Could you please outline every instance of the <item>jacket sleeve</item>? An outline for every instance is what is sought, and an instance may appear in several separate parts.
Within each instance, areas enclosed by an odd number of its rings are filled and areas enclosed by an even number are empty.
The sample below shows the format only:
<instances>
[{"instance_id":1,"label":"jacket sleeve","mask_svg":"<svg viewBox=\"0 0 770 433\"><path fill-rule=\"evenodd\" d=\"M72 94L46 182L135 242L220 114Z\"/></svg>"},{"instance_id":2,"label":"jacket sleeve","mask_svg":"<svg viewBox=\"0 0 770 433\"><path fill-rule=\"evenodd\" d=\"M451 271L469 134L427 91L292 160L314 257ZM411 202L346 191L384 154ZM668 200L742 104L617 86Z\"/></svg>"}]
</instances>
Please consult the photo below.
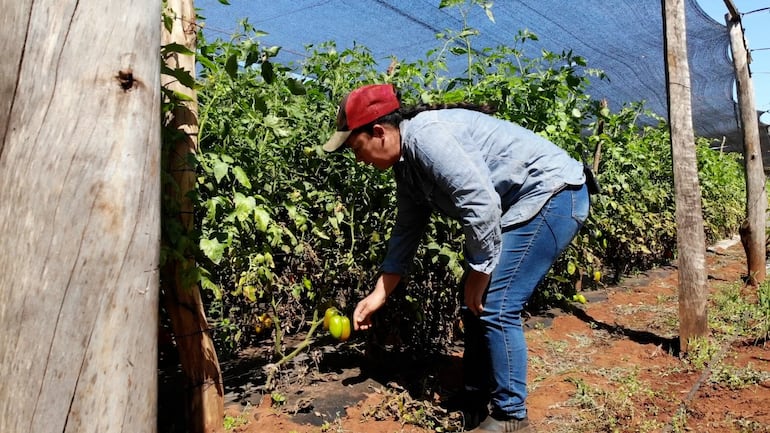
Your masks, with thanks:
<instances>
[{"instance_id":1,"label":"jacket sleeve","mask_svg":"<svg viewBox=\"0 0 770 433\"><path fill-rule=\"evenodd\" d=\"M389 238L387 254L381 266L381 272L392 273L404 276L408 274L413 259L430 218L431 210L429 206L416 203L407 192L403 191L403 186L399 185L396 192L397 206L397 213L394 227Z\"/></svg>"}]
</instances>

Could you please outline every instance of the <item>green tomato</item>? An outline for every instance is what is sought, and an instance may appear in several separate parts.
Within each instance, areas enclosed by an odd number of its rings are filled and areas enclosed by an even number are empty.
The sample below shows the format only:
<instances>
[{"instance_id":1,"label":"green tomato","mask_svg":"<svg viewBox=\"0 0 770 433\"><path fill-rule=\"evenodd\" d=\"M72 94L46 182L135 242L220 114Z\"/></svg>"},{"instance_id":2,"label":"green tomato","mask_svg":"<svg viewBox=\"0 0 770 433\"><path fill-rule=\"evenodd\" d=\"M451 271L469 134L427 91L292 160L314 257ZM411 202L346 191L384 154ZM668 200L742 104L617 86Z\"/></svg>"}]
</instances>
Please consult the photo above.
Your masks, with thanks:
<instances>
[{"instance_id":1,"label":"green tomato","mask_svg":"<svg viewBox=\"0 0 770 433\"><path fill-rule=\"evenodd\" d=\"M346 341L350 336L351 330L351 326L349 318L345 316L340 315L336 315L330 319L330 323L329 328L330 334L335 338L342 341Z\"/></svg>"},{"instance_id":2,"label":"green tomato","mask_svg":"<svg viewBox=\"0 0 770 433\"><path fill-rule=\"evenodd\" d=\"M339 315L339 311L334 307L329 307L325 312L324 316L323 325L324 330L329 330L330 324L331 319L334 317Z\"/></svg>"}]
</instances>

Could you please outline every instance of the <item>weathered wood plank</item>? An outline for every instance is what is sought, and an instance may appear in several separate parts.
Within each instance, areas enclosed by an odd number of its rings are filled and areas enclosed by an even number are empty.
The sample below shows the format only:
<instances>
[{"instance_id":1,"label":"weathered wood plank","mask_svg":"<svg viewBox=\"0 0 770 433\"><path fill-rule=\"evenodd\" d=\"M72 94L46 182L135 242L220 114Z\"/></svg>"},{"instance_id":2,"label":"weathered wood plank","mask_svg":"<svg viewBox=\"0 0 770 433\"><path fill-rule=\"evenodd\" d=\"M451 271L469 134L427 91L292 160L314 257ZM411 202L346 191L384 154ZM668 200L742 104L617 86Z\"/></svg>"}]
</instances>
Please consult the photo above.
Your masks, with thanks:
<instances>
[{"instance_id":1,"label":"weathered wood plank","mask_svg":"<svg viewBox=\"0 0 770 433\"><path fill-rule=\"evenodd\" d=\"M0 76L0 92L11 97L0 109L0 225L0 330L0 432L144 432L156 430L156 347L159 238L159 48L158 1L118 2L114 0L7 2L12 16L28 18L0 30L4 52L18 53L14 74Z\"/></svg>"},{"instance_id":2,"label":"weathered wood plank","mask_svg":"<svg viewBox=\"0 0 770 433\"><path fill-rule=\"evenodd\" d=\"M731 42L731 50L736 81L741 130L744 144L743 149L747 196L746 209L746 218L741 228L741 238L747 258L748 283L757 285L766 279L766 223L767 197L765 189L766 180L761 152L758 116L754 99L754 89L749 70L749 59L740 16L731 0L726 2L730 13L725 16Z\"/></svg>"},{"instance_id":3,"label":"weathered wood plank","mask_svg":"<svg viewBox=\"0 0 770 433\"><path fill-rule=\"evenodd\" d=\"M2 154L7 130L7 123L10 111L14 98L23 48L23 44L26 34L31 6L31 2L3 2L3 12L0 16L0 31L3 37L0 38L0 50L3 54L3 59L0 63L0 109L0 155Z\"/></svg>"},{"instance_id":4,"label":"weathered wood plank","mask_svg":"<svg viewBox=\"0 0 770 433\"><path fill-rule=\"evenodd\" d=\"M699 183L692 116L691 93L691 83L687 51L684 0L663 0L663 15L670 131L672 147L674 181L675 189L679 283L680 349L686 353L691 338L706 336L708 332L707 313L707 274L705 257L706 245L701 203L701 192Z\"/></svg>"},{"instance_id":5,"label":"weathered wood plank","mask_svg":"<svg viewBox=\"0 0 770 433\"><path fill-rule=\"evenodd\" d=\"M192 259L175 260L171 258L161 271L163 276L162 300L171 322L180 357L182 373L185 379L186 399L188 413L186 430L192 433L209 433L223 431L224 405L224 389L215 346L210 334L199 286L184 276L185 270L193 268L195 264ZM164 194L179 204L177 217L182 228L188 232L193 230L193 204L189 198L189 192L195 188L196 178L195 170L189 163L189 156L197 152L198 138L198 116L197 95L194 90L184 86L174 77L162 75L161 82L165 88L188 96L191 100L181 104L167 116L167 125L183 133L176 143L163 143L170 147L166 158L167 170L176 184L168 187ZM165 14L173 20L170 32L164 29L161 36L163 44L175 43L182 45L195 53L197 33L196 16L192 0L167 0ZM173 53L164 59L169 68L184 70L195 76L195 56Z\"/></svg>"}]
</instances>

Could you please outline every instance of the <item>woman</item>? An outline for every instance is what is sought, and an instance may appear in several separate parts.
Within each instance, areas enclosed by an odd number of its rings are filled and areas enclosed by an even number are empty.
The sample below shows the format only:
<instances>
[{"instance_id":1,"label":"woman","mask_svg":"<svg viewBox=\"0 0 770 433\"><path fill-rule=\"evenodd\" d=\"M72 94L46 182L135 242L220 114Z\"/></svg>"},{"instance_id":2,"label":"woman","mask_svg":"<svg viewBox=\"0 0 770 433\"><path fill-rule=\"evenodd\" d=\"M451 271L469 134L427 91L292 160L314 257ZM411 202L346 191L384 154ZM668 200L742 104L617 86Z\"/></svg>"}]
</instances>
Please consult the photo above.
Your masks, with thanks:
<instances>
[{"instance_id":1,"label":"woman","mask_svg":"<svg viewBox=\"0 0 770 433\"><path fill-rule=\"evenodd\" d=\"M521 322L521 312L538 284L581 227L588 215L589 199L582 165L557 146L528 130L484 113L483 107L465 105L461 108L422 106L410 109L402 107L393 85L377 84L359 87L341 101L337 118L337 132L323 147L331 153L345 145L355 152L357 161L370 164L382 170L393 168L397 185L397 214L380 275L372 292L358 303L353 315L354 329L368 329L372 326L371 315L381 307L408 270L431 214L434 210L459 220L465 236L465 253L469 269L464 280L464 319L466 327L464 366L466 388L487 396L491 413L473 432L533 431L527 419L526 398L527 349Z\"/></svg>"}]
</instances>

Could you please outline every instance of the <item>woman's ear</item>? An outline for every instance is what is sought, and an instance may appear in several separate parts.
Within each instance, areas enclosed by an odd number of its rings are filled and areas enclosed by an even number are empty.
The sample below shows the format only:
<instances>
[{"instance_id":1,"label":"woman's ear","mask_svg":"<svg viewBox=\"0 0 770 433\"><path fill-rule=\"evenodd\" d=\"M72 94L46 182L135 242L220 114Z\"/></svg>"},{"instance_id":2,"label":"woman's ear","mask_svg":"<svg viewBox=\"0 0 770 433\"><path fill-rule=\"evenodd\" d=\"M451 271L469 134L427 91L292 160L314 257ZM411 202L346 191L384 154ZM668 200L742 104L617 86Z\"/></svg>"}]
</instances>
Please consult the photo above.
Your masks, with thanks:
<instances>
[{"instance_id":1,"label":"woman's ear","mask_svg":"<svg viewBox=\"0 0 770 433\"><path fill-rule=\"evenodd\" d=\"M374 124L372 128L372 137L380 138L384 137L385 133L385 128L383 125L379 124Z\"/></svg>"}]
</instances>

